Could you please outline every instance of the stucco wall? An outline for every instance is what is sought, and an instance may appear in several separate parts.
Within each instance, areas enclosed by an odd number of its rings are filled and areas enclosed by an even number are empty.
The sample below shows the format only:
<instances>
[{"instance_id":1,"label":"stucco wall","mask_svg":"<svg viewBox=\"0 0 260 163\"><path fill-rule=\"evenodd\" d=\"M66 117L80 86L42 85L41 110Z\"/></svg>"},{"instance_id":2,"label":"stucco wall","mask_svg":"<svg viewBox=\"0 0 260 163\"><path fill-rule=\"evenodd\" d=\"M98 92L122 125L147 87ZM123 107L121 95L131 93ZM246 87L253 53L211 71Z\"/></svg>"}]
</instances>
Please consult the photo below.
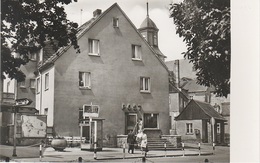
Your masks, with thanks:
<instances>
[{"instance_id":1,"label":"stucco wall","mask_svg":"<svg viewBox=\"0 0 260 163\"><path fill-rule=\"evenodd\" d=\"M201 138L202 132L202 121L200 120L179 120L181 121L177 121L177 134L182 136L181 137L182 141L200 141L202 137ZM186 123L192 123L193 125L193 133L191 134L187 134ZM200 136L196 135L195 130L196 129L198 129L200 132Z\"/></svg>"},{"instance_id":2,"label":"stucco wall","mask_svg":"<svg viewBox=\"0 0 260 163\"><path fill-rule=\"evenodd\" d=\"M122 110L122 104L140 104L145 112L159 112L159 125L164 135L169 133L169 114L168 73L143 40L136 32L128 22L121 14L117 8L114 8L104 17L79 40L79 44L82 52L78 55L72 47L55 62L55 76L54 119L55 131L63 135L79 136L78 117L78 110L85 104L92 104L100 106L100 113L99 117L105 119L103 127L104 131L104 136L109 135L125 134L125 114ZM91 90L86 90L80 89L78 85L78 76L79 71L87 72L91 72ZM88 56L88 38L100 40L100 56ZM140 93L140 76L146 77L150 77L151 83L151 93ZM142 49L142 61L132 61L131 44L141 45ZM112 21L113 17L119 17L119 28L113 28Z\"/></svg>"}]
</instances>

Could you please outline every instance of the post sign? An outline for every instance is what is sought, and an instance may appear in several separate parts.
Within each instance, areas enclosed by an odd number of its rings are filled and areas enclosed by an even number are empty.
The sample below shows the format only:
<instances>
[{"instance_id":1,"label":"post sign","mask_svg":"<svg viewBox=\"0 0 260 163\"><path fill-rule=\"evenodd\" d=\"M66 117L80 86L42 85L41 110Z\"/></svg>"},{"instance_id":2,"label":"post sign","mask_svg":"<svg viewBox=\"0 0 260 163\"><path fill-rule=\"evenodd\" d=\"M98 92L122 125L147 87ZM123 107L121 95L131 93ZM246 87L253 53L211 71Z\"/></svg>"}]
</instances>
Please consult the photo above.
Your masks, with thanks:
<instances>
[{"instance_id":1,"label":"post sign","mask_svg":"<svg viewBox=\"0 0 260 163\"><path fill-rule=\"evenodd\" d=\"M33 101L27 98L24 98L20 99L16 99L15 102L15 106L21 106L30 105Z\"/></svg>"},{"instance_id":2,"label":"post sign","mask_svg":"<svg viewBox=\"0 0 260 163\"><path fill-rule=\"evenodd\" d=\"M215 124L215 120L213 116L210 120L212 125L214 125Z\"/></svg>"}]
</instances>

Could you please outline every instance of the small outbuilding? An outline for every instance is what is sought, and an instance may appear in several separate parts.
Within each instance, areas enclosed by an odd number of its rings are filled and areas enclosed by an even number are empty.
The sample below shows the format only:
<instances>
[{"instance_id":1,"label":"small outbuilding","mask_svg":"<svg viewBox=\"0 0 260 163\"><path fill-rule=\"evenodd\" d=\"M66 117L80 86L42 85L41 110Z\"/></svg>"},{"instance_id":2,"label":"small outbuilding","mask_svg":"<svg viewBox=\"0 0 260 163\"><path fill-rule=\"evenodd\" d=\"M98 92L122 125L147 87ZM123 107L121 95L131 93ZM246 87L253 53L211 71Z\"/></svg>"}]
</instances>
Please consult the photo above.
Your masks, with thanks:
<instances>
[{"instance_id":1,"label":"small outbuilding","mask_svg":"<svg viewBox=\"0 0 260 163\"><path fill-rule=\"evenodd\" d=\"M216 111L215 110L213 106L212 106L208 103L195 100L192 99L187 105L184 109L175 119L177 122L177 134L181 136L183 141L191 141L196 142L211 143L215 142L217 144L223 144L224 142L225 126L224 128L225 123L227 120Z\"/></svg>"}]
</instances>

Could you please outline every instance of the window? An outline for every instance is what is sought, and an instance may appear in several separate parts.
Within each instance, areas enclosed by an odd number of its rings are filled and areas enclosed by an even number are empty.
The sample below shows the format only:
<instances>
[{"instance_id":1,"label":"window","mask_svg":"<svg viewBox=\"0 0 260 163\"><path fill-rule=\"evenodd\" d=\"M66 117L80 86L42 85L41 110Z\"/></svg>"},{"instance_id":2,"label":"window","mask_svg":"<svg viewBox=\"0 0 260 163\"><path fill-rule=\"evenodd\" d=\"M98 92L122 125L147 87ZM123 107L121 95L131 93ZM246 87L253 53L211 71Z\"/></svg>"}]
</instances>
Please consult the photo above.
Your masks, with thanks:
<instances>
[{"instance_id":1,"label":"window","mask_svg":"<svg viewBox=\"0 0 260 163\"><path fill-rule=\"evenodd\" d=\"M158 35L154 34L154 45L157 45L157 36Z\"/></svg>"},{"instance_id":2,"label":"window","mask_svg":"<svg viewBox=\"0 0 260 163\"><path fill-rule=\"evenodd\" d=\"M185 134L193 134L193 127L192 123L186 123L186 127L187 131L186 129L187 133Z\"/></svg>"},{"instance_id":3,"label":"window","mask_svg":"<svg viewBox=\"0 0 260 163\"><path fill-rule=\"evenodd\" d=\"M148 77L141 77L140 80L140 91L143 92L150 92L150 78Z\"/></svg>"},{"instance_id":4,"label":"window","mask_svg":"<svg viewBox=\"0 0 260 163\"><path fill-rule=\"evenodd\" d=\"M144 113L144 128L158 128L158 114L150 113Z\"/></svg>"},{"instance_id":5,"label":"window","mask_svg":"<svg viewBox=\"0 0 260 163\"><path fill-rule=\"evenodd\" d=\"M119 18L115 18L114 16L113 21L113 27L119 27Z\"/></svg>"},{"instance_id":6,"label":"window","mask_svg":"<svg viewBox=\"0 0 260 163\"><path fill-rule=\"evenodd\" d=\"M29 55L29 59L35 61L36 61L36 53L30 53Z\"/></svg>"},{"instance_id":7,"label":"window","mask_svg":"<svg viewBox=\"0 0 260 163\"><path fill-rule=\"evenodd\" d=\"M45 76L45 90L48 90L49 88L49 73L46 73Z\"/></svg>"},{"instance_id":8,"label":"window","mask_svg":"<svg viewBox=\"0 0 260 163\"><path fill-rule=\"evenodd\" d=\"M89 90L91 85L90 80L90 72L79 72L79 87L84 88L89 88Z\"/></svg>"},{"instance_id":9,"label":"window","mask_svg":"<svg viewBox=\"0 0 260 163\"><path fill-rule=\"evenodd\" d=\"M89 54L92 55L99 55L99 40L89 39Z\"/></svg>"},{"instance_id":10,"label":"window","mask_svg":"<svg viewBox=\"0 0 260 163\"><path fill-rule=\"evenodd\" d=\"M140 59L142 59L141 56L141 46L137 45L132 45L132 59L142 60Z\"/></svg>"},{"instance_id":11,"label":"window","mask_svg":"<svg viewBox=\"0 0 260 163\"><path fill-rule=\"evenodd\" d=\"M40 93L40 78L37 78L36 85L36 93Z\"/></svg>"},{"instance_id":12,"label":"window","mask_svg":"<svg viewBox=\"0 0 260 163\"><path fill-rule=\"evenodd\" d=\"M35 89L35 79L30 79L30 88Z\"/></svg>"},{"instance_id":13,"label":"window","mask_svg":"<svg viewBox=\"0 0 260 163\"><path fill-rule=\"evenodd\" d=\"M45 108L44 111L44 115L48 115L48 108Z\"/></svg>"},{"instance_id":14,"label":"window","mask_svg":"<svg viewBox=\"0 0 260 163\"><path fill-rule=\"evenodd\" d=\"M26 87L25 84L25 80L20 82L19 83L19 84L21 88L25 88Z\"/></svg>"},{"instance_id":15,"label":"window","mask_svg":"<svg viewBox=\"0 0 260 163\"><path fill-rule=\"evenodd\" d=\"M220 123L217 123L217 134L220 134L221 130L221 126Z\"/></svg>"}]
</instances>

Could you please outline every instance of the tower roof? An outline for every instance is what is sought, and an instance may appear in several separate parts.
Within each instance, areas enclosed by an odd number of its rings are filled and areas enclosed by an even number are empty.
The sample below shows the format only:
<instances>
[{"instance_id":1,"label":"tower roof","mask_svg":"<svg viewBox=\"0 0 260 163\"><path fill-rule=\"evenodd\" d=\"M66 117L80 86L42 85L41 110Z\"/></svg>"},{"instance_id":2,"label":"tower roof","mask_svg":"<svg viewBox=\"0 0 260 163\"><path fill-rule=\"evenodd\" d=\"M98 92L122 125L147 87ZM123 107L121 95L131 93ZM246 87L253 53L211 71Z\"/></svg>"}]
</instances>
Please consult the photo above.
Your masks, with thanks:
<instances>
[{"instance_id":1,"label":"tower roof","mask_svg":"<svg viewBox=\"0 0 260 163\"><path fill-rule=\"evenodd\" d=\"M149 17L148 15L142 23L140 27L140 29L147 28L153 28L158 30L157 26L155 24Z\"/></svg>"}]
</instances>

